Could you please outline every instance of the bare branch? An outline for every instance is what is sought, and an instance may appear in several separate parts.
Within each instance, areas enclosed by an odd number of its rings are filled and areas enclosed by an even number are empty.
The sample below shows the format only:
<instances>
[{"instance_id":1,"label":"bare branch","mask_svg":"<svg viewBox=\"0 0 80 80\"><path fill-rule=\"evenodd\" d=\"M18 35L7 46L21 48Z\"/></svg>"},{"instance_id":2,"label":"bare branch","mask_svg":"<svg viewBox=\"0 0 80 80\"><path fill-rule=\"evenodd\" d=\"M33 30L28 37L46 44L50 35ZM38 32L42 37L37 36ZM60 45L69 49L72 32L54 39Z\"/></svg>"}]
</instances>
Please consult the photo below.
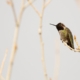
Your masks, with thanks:
<instances>
[{"instance_id":1,"label":"bare branch","mask_svg":"<svg viewBox=\"0 0 80 80\"><path fill-rule=\"evenodd\" d=\"M19 16L18 19L15 18L16 25L15 30L13 43L11 55L9 64L7 76L6 75L6 80L10 80L12 68L14 60L15 55L17 48L17 41L19 30L19 26L21 21L23 10L24 12L24 10L26 6L27 8L28 4L24 5L24 0L22 0L22 3ZM39 30L40 30L39 34L40 38L41 49L42 55L42 63L44 72L45 80L48 80L46 68L44 54L44 45L42 37L42 20L44 9L45 4L45 0L43 0L43 3L41 15L39 12L34 5L33 5L31 0L28 0L29 3L38 15L39 15L40 19L40 25ZM15 11L13 7L13 6L12 4L13 13L15 13ZM15 14L14 16L16 17ZM13 5L13 2L12 3Z\"/></svg>"},{"instance_id":2,"label":"bare branch","mask_svg":"<svg viewBox=\"0 0 80 80\"><path fill-rule=\"evenodd\" d=\"M45 0L43 0L42 10L40 16L39 15L40 20L40 24L38 33L39 33L40 40L41 50L42 56L41 57L43 69L45 80L48 80L47 70L46 69L45 57L44 54L45 56L44 51L44 44L42 36L42 22L44 10Z\"/></svg>"},{"instance_id":3,"label":"bare branch","mask_svg":"<svg viewBox=\"0 0 80 80\"><path fill-rule=\"evenodd\" d=\"M27 2L24 6L25 9L27 7L31 4L28 3ZM32 3L35 1L36 0L33 0Z\"/></svg>"},{"instance_id":4,"label":"bare branch","mask_svg":"<svg viewBox=\"0 0 80 80\"><path fill-rule=\"evenodd\" d=\"M43 18L44 8L45 4L45 0L43 0L42 10L41 13L40 18Z\"/></svg>"},{"instance_id":5,"label":"bare branch","mask_svg":"<svg viewBox=\"0 0 80 80\"><path fill-rule=\"evenodd\" d=\"M80 0L75 0L79 8L80 8Z\"/></svg>"},{"instance_id":6,"label":"bare branch","mask_svg":"<svg viewBox=\"0 0 80 80\"><path fill-rule=\"evenodd\" d=\"M45 6L45 9L47 5L48 6L51 1L52 0L48 0L45 4L44 8Z\"/></svg>"},{"instance_id":7,"label":"bare branch","mask_svg":"<svg viewBox=\"0 0 80 80\"><path fill-rule=\"evenodd\" d=\"M17 21L17 26L19 26L21 21L22 16L24 9L24 0L22 0L22 2L19 14Z\"/></svg>"},{"instance_id":8,"label":"bare branch","mask_svg":"<svg viewBox=\"0 0 80 80\"><path fill-rule=\"evenodd\" d=\"M19 28L22 16L24 9L24 0L22 0L22 2L20 10L19 17L17 18L14 14L15 20L16 18L18 19L14 22L16 23L15 29L13 42L12 49L11 53L10 60L7 73L6 78L6 80L10 80L12 69L14 61L15 55L17 48L17 43L19 31ZM15 14L15 11L12 4L13 14L14 12ZM11 1L12 3L13 4L12 0ZM27 7L27 6L26 5L26 7Z\"/></svg>"},{"instance_id":9,"label":"bare branch","mask_svg":"<svg viewBox=\"0 0 80 80\"><path fill-rule=\"evenodd\" d=\"M2 78L2 73L4 66L6 59L8 53L8 49L6 49L4 57L0 68L0 78Z\"/></svg>"},{"instance_id":10,"label":"bare branch","mask_svg":"<svg viewBox=\"0 0 80 80\"><path fill-rule=\"evenodd\" d=\"M77 45L79 50L80 50L80 46L77 41L75 34L74 36L74 40L76 44Z\"/></svg>"},{"instance_id":11,"label":"bare branch","mask_svg":"<svg viewBox=\"0 0 80 80\"><path fill-rule=\"evenodd\" d=\"M48 80L48 77L46 67L45 58L44 54L45 56L44 51L44 44L42 36L42 21L43 17L44 9L45 0L43 0L42 10L40 16L39 15L40 19L39 34L40 40L41 49L42 57L41 55L43 69L45 80Z\"/></svg>"},{"instance_id":12,"label":"bare branch","mask_svg":"<svg viewBox=\"0 0 80 80\"><path fill-rule=\"evenodd\" d=\"M74 49L69 46L64 42L65 47L66 46L71 50L75 52L80 52L80 50L78 49Z\"/></svg>"},{"instance_id":13,"label":"bare branch","mask_svg":"<svg viewBox=\"0 0 80 80\"><path fill-rule=\"evenodd\" d=\"M19 22L21 21L16 21L16 25L14 35L13 44L11 54L9 65L7 74L6 79L6 80L10 80L12 68L14 60L15 55L17 48L17 43L16 45L18 36L19 30ZM20 18L21 20L21 14L22 12L20 12L19 20ZM21 11L22 11L23 8L21 8ZM13 8L12 7L12 9L13 9Z\"/></svg>"},{"instance_id":14,"label":"bare branch","mask_svg":"<svg viewBox=\"0 0 80 80\"><path fill-rule=\"evenodd\" d=\"M41 54L42 52L41 57L43 69L45 80L48 80L47 74L45 61L44 52L44 45L42 37L42 17L40 17L40 21L39 32L40 41L41 49Z\"/></svg>"},{"instance_id":15,"label":"bare branch","mask_svg":"<svg viewBox=\"0 0 80 80\"><path fill-rule=\"evenodd\" d=\"M17 20L16 13L14 8L13 1L11 0L6 2L10 5L11 5L14 17L15 21L16 25L17 24Z\"/></svg>"},{"instance_id":16,"label":"bare branch","mask_svg":"<svg viewBox=\"0 0 80 80\"><path fill-rule=\"evenodd\" d=\"M1 79L0 80L5 80L1 75Z\"/></svg>"},{"instance_id":17,"label":"bare branch","mask_svg":"<svg viewBox=\"0 0 80 80\"><path fill-rule=\"evenodd\" d=\"M40 20L40 24L38 32L39 34L40 40L41 50L42 56L41 57L43 69L45 80L48 80L47 70L46 69L45 57L44 54L45 56L44 51L44 44L42 36L42 23L43 15L45 7L45 0L43 0L42 10L39 16ZM46 4L46 6L47 6L47 5Z\"/></svg>"},{"instance_id":18,"label":"bare branch","mask_svg":"<svg viewBox=\"0 0 80 80\"><path fill-rule=\"evenodd\" d=\"M38 15L39 17L40 15L40 13L39 12L34 5L33 5L31 0L28 0L29 3Z\"/></svg>"}]
</instances>

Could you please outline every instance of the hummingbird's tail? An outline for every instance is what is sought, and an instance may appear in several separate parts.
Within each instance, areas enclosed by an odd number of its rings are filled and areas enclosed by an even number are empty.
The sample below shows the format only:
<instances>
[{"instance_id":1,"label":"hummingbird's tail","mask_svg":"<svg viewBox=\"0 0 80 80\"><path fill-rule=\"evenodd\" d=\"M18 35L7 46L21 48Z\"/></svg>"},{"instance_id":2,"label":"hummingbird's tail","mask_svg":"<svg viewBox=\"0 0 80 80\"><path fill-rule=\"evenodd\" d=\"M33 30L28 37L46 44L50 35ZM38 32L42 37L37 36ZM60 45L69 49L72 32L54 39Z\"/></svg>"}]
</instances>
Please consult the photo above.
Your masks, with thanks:
<instances>
[{"instance_id":1,"label":"hummingbird's tail","mask_svg":"<svg viewBox=\"0 0 80 80\"><path fill-rule=\"evenodd\" d=\"M74 46L74 41L72 44L69 40L67 44L68 45L72 48L75 49Z\"/></svg>"}]
</instances>

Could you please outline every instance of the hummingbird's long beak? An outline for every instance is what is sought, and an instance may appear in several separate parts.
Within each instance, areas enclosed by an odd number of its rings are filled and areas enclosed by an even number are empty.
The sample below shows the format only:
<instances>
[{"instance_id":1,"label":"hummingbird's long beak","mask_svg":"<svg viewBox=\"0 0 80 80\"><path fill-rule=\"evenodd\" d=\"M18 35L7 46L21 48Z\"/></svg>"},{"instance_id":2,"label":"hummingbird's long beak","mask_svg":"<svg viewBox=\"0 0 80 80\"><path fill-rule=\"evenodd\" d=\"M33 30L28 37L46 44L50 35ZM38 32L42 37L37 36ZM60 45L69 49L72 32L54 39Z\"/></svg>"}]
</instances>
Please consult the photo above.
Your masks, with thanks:
<instances>
[{"instance_id":1,"label":"hummingbird's long beak","mask_svg":"<svg viewBox=\"0 0 80 80\"><path fill-rule=\"evenodd\" d=\"M50 25L57 26L54 24L50 23Z\"/></svg>"}]
</instances>

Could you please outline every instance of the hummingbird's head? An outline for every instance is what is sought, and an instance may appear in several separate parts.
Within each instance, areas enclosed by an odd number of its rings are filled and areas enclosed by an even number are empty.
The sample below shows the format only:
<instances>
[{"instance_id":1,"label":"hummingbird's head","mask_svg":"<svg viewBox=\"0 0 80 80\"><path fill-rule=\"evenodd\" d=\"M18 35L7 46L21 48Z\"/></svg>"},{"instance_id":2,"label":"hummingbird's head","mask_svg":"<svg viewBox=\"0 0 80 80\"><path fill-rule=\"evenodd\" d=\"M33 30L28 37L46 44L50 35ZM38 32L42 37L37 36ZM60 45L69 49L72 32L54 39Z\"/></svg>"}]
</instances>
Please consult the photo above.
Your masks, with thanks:
<instances>
[{"instance_id":1,"label":"hummingbird's head","mask_svg":"<svg viewBox=\"0 0 80 80\"><path fill-rule=\"evenodd\" d=\"M63 23L59 23L56 25L50 23L50 25L56 26L57 30L59 31L60 30L64 30L65 29L65 25Z\"/></svg>"}]
</instances>

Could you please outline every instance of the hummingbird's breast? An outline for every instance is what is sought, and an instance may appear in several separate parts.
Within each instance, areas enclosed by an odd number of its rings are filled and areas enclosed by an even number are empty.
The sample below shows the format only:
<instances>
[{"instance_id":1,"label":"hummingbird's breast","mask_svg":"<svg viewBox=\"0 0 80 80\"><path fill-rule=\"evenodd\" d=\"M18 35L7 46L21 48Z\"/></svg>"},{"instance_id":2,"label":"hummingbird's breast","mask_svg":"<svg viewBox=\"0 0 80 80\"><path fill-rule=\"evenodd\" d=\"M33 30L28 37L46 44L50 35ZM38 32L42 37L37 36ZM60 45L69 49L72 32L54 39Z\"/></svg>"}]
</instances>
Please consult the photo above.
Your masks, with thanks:
<instances>
[{"instance_id":1,"label":"hummingbird's breast","mask_svg":"<svg viewBox=\"0 0 80 80\"><path fill-rule=\"evenodd\" d=\"M67 35L64 30L59 30L60 38L62 41L67 42Z\"/></svg>"}]
</instances>

